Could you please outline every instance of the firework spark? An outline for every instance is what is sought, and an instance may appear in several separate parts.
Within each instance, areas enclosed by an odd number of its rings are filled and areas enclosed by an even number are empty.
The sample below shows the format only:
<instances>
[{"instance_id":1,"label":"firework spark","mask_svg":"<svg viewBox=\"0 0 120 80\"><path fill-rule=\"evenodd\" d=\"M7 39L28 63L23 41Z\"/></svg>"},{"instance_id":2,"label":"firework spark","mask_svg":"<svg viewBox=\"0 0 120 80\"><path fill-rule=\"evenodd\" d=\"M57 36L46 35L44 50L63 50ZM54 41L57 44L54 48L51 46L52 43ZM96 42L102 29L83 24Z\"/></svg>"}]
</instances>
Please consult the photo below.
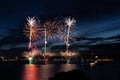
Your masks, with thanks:
<instances>
[{"instance_id":1,"label":"firework spark","mask_svg":"<svg viewBox=\"0 0 120 80\"><path fill-rule=\"evenodd\" d=\"M35 40L39 38L40 37L40 33L39 35L41 29L40 29L39 25L38 25L36 20L33 18L35 17L31 18L29 16L27 20L28 22L24 30L24 34L28 37L29 37L30 40Z\"/></svg>"},{"instance_id":2,"label":"firework spark","mask_svg":"<svg viewBox=\"0 0 120 80\"><path fill-rule=\"evenodd\" d=\"M45 39L44 53L45 54L46 54L46 50L47 38L49 39L53 39L57 37L58 37L59 34L62 26L64 26L60 23L62 23L61 20L57 21L59 20L54 20L52 21L51 19L50 21L46 21L43 25L43 27Z\"/></svg>"},{"instance_id":3,"label":"firework spark","mask_svg":"<svg viewBox=\"0 0 120 80\"><path fill-rule=\"evenodd\" d=\"M43 53L39 50L37 49L35 49L31 51L27 51L23 53L23 56L26 58L33 57L41 54Z\"/></svg>"},{"instance_id":4,"label":"firework spark","mask_svg":"<svg viewBox=\"0 0 120 80\"><path fill-rule=\"evenodd\" d=\"M74 26L74 25L76 22L77 21L73 19L75 18L67 18L65 21L66 25L69 27Z\"/></svg>"},{"instance_id":5,"label":"firework spark","mask_svg":"<svg viewBox=\"0 0 120 80\"><path fill-rule=\"evenodd\" d=\"M60 37L59 38L66 43L67 42L67 38L68 38L69 42L74 42L75 40L74 35L75 37L76 32L75 34L76 29L73 27L71 27L69 33L69 37L67 37L68 29L67 31L68 28L66 27L64 27L60 33Z\"/></svg>"},{"instance_id":6,"label":"firework spark","mask_svg":"<svg viewBox=\"0 0 120 80\"><path fill-rule=\"evenodd\" d=\"M74 18L67 18L65 21L65 23L67 27L65 39L66 38L65 40L66 44L66 53L68 53L72 55L73 54L69 53L69 49L70 45L69 43L70 35L71 27L74 26L75 22L76 24L76 20L74 20Z\"/></svg>"},{"instance_id":7,"label":"firework spark","mask_svg":"<svg viewBox=\"0 0 120 80\"><path fill-rule=\"evenodd\" d=\"M28 24L29 26L33 26L36 25L36 21L34 17L30 18L30 17L27 18Z\"/></svg>"},{"instance_id":8,"label":"firework spark","mask_svg":"<svg viewBox=\"0 0 120 80\"><path fill-rule=\"evenodd\" d=\"M28 23L27 24L23 32L24 32L24 33L29 39L29 43L28 47L29 49L32 48L32 42L36 40L41 37L40 34L41 31L39 30L41 30L37 23L37 22L34 17L32 18L28 17L27 20Z\"/></svg>"},{"instance_id":9,"label":"firework spark","mask_svg":"<svg viewBox=\"0 0 120 80\"><path fill-rule=\"evenodd\" d=\"M60 21L56 20L52 20L54 21L51 20L50 21L46 21L43 25L44 30L46 30L46 37L50 39L54 39L54 38L58 37L59 34L61 29L63 26L61 20Z\"/></svg>"},{"instance_id":10,"label":"firework spark","mask_svg":"<svg viewBox=\"0 0 120 80\"><path fill-rule=\"evenodd\" d=\"M60 53L61 56L63 56L63 57L75 57L75 56L78 56L80 54L76 52L72 52L70 51L69 53L63 52ZM69 54L69 53L71 53ZM71 55L70 55L71 54Z\"/></svg>"}]
</instances>

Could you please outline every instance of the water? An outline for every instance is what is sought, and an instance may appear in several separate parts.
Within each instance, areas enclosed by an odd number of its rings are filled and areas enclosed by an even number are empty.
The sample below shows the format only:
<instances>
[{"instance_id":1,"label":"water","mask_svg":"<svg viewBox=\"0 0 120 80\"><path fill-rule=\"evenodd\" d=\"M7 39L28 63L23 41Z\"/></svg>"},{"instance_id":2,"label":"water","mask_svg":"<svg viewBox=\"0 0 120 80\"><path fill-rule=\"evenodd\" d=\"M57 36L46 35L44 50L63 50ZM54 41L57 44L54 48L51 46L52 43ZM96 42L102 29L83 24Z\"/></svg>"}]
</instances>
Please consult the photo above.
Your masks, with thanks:
<instances>
[{"instance_id":1,"label":"water","mask_svg":"<svg viewBox=\"0 0 120 80\"><path fill-rule=\"evenodd\" d=\"M93 80L120 80L120 62L105 62L103 63L99 63L92 67L91 67L88 65L71 64L53 64L43 65L27 64L23 65L13 64L0 64L0 80L48 80L48 78L54 76L55 74L55 73L63 71L69 71L74 69L78 69L84 71L84 73L88 76Z\"/></svg>"}]
</instances>

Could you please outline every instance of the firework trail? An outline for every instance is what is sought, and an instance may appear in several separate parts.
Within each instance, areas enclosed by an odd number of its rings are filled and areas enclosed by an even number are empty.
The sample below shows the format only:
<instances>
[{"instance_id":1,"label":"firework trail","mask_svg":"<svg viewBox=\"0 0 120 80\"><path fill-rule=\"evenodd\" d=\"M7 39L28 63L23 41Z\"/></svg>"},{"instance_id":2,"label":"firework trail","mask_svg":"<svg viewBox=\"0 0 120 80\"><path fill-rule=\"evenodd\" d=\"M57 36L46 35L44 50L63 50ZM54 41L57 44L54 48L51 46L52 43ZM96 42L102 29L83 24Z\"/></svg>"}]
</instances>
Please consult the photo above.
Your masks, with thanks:
<instances>
[{"instance_id":1,"label":"firework trail","mask_svg":"<svg viewBox=\"0 0 120 80\"><path fill-rule=\"evenodd\" d=\"M44 51L44 56L46 53L46 46L47 42L46 38L47 36L45 35L47 35L46 31L46 27L44 32L45 36L45 40Z\"/></svg>"},{"instance_id":2,"label":"firework trail","mask_svg":"<svg viewBox=\"0 0 120 80\"><path fill-rule=\"evenodd\" d=\"M67 37L68 31L68 29L65 25L64 28L63 27L61 34L60 32L59 38L67 44L67 40L69 40L69 42L74 42L75 40L74 36L76 35L75 31L76 31L75 27L71 27L69 31L69 37Z\"/></svg>"},{"instance_id":3,"label":"firework trail","mask_svg":"<svg viewBox=\"0 0 120 80\"><path fill-rule=\"evenodd\" d=\"M63 27L62 22L61 20L48 20L50 21L46 21L43 25L44 35L45 38L44 45L45 43L44 48L44 53L46 56L46 51L47 39L53 39L57 38L60 33L60 32L62 29L61 28Z\"/></svg>"},{"instance_id":4,"label":"firework trail","mask_svg":"<svg viewBox=\"0 0 120 80\"><path fill-rule=\"evenodd\" d=\"M70 44L69 43L70 31L71 27L74 26L75 22L76 24L76 20L74 20L74 18L67 18L65 21L67 27L67 31L66 42L66 52L69 53L69 49L68 51Z\"/></svg>"},{"instance_id":5,"label":"firework trail","mask_svg":"<svg viewBox=\"0 0 120 80\"><path fill-rule=\"evenodd\" d=\"M24 30L24 33L29 39L28 49L33 49L33 47L35 43L34 43L39 37L40 39L40 31L41 33L40 29L41 30L38 24L37 23L36 19L33 17L32 18L28 17L27 20L28 23L27 24Z\"/></svg>"},{"instance_id":6,"label":"firework trail","mask_svg":"<svg viewBox=\"0 0 120 80\"><path fill-rule=\"evenodd\" d=\"M42 36L40 36L41 34L41 28L38 26L40 26L34 17L30 18L32 17L28 17L27 19L27 23L24 30L23 31L24 33L29 39L28 49L31 50L27 53L26 58L28 55L28 59L30 62L31 63L32 59L33 61L34 56L38 54L37 50L36 49L36 40Z\"/></svg>"}]
</instances>

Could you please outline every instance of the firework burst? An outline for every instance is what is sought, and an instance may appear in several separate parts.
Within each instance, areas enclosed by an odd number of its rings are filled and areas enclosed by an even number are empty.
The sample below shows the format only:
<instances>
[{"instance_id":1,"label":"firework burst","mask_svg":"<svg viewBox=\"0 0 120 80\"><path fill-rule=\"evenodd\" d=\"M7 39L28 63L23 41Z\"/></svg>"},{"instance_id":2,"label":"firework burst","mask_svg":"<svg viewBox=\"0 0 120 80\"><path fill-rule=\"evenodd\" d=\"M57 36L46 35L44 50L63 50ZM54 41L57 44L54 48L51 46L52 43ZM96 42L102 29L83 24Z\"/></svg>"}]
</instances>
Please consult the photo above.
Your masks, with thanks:
<instances>
[{"instance_id":1,"label":"firework burst","mask_svg":"<svg viewBox=\"0 0 120 80\"><path fill-rule=\"evenodd\" d=\"M59 38L66 43L67 42L67 38L69 39L69 42L74 42L75 40L74 35L75 37L76 32L75 34L76 29L73 27L72 26L69 32L69 37L67 37L67 35L68 31L66 30L69 28L66 27L65 26L61 32L60 31Z\"/></svg>"},{"instance_id":2,"label":"firework burst","mask_svg":"<svg viewBox=\"0 0 120 80\"><path fill-rule=\"evenodd\" d=\"M46 54L46 50L47 38L50 39L54 39L54 38L58 37L59 33L60 35L61 28L63 25L62 26L62 21L61 20L57 21L59 20L52 20L54 21L50 20L48 21L46 21L43 25L44 34L45 38L45 43L44 50L44 54Z\"/></svg>"},{"instance_id":3,"label":"firework burst","mask_svg":"<svg viewBox=\"0 0 120 80\"><path fill-rule=\"evenodd\" d=\"M34 17L32 18L28 17L27 22L28 20L28 22L24 30L23 31L26 36L31 40L35 40L41 37L40 34L41 30L38 24L37 23L37 22Z\"/></svg>"},{"instance_id":4,"label":"firework burst","mask_svg":"<svg viewBox=\"0 0 120 80\"><path fill-rule=\"evenodd\" d=\"M73 19L75 18L67 18L65 21L67 28L66 32L67 30L66 39L67 37L66 42L66 44L69 44L70 33L72 33L71 30L71 26L75 26L74 25L76 22L77 21Z\"/></svg>"},{"instance_id":5,"label":"firework burst","mask_svg":"<svg viewBox=\"0 0 120 80\"><path fill-rule=\"evenodd\" d=\"M54 21L50 20L48 21L46 21L43 25L43 29L46 30L46 37L50 39L54 39L54 38L58 37L59 33L60 33L61 29L63 26L62 21L61 20L57 21L59 20L52 20Z\"/></svg>"},{"instance_id":6,"label":"firework burst","mask_svg":"<svg viewBox=\"0 0 120 80\"><path fill-rule=\"evenodd\" d=\"M29 42L28 47L30 49L32 49L32 45L37 39L41 37L40 34L41 36L41 29L38 24L38 23L34 17L30 18L29 16L27 19L27 23L28 22L24 30L23 31L25 35L29 38Z\"/></svg>"},{"instance_id":7,"label":"firework burst","mask_svg":"<svg viewBox=\"0 0 120 80\"><path fill-rule=\"evenodd\" d=\"M64 22L64 26L60 28L62 29L60 33L60 39L64 41L66 44L70 42L68 41L75 41L74 37L75 35L75 31L76 31L75 27L71 27L73 26L74 26L74 25L76 21L76 20L73 19L75 18L66 18Z\"/></svg>"},{"instance_id":8,"label":"firework burst","mask_svg":"<svg viewBox=\"0 0 120 80\"><path fill-rule=\"evenodd\" d=\"M42 54L43 53L39 50L37 49L33 49L35 50L23 52L23 55L25 58L32 57Z\"/></svg>"},{"instance_id":9,"label":"firework burst","mask_svg":"<svg viewBox=\"0 0 120 80\"><path fill-rule=\"evenodd\" d=\"M29 16L27 19L28 23L26 23L30 26L32 26L36 25L37 22L36 21L34 17L30 18Z\"/></svg>"},{"instance_id":10,"label":"firework burst","mask_svg":"<svg viewBox=\"0 0 120 80\"><path fill-rule=\"evenodd\" d=\"M73 18L66 18L65 22L68 27L74 26L74 25L76 22L77 21Z\"/></svg>"},{"instance_id":11,"label":"firework burst","mask_svg":"<svg viewBox=\"0 0 120 80\"><path fill-rule=\"evenodd\" d=\"M70 42L69 44L69 39L72 39L71 35L69 34L74 32L71 31L71 27L74 26L75 22L76 24L76 20L73 19L75 18L66 18L65 22L66 26L65 27L65 32L64 30L65 34L64 38L66 45L66 53L67 53L71 54L69 52Z\"/></svg>"},{"instance_id":12,"label":"firework burst","mask_svg":"<svg viewBox=\"0 0 120 80\"><path fill-rule=\"evenodd\" d=\"M67 53L66 52L61 52L60 55L64 57L75 57L75 56L78 56L80 54L76 52L71 52L71 51L69 52L70 54ZM71 54L71 55L70 55Z\"/></svg>"},{"instance_id":13,"label":"firework burst","mask_svg":"<svg viewBox=\"0 0 120 80\"><path fill-rule=\"evenodd\" d=\"M27 61L28 59L30 64L31 64L35 56L40 55L42 52L39 50L35 49L31 51L27 51L23 53L23 57L27 58L26 59Z\"/></svg>"}]
</instances>

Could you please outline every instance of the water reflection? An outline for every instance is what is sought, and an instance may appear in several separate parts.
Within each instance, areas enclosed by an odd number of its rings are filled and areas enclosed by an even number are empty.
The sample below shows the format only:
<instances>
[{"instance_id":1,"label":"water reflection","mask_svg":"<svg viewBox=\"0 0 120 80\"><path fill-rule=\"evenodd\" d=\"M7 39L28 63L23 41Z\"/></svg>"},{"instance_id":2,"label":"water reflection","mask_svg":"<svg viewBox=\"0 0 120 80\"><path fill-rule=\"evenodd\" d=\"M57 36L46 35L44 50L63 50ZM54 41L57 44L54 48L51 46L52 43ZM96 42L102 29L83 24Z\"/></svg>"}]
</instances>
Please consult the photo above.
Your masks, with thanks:
<instances>
[{"instance_id":1,"label":"water reflection","mask_svg":"<svg viewBox=\"0 0 120 80\"><path fill-rule=\"evenodd\" d=\"M66 72L77 68L75 64L64 64L60 66L60 71L65 71Z\"/></svg>"},{"instance_id":2,"label":"water reflection","mask_svg":"<svg viewBox=\"0 0 120 80\"><path fill-rule=\"evenodd\" d=\"M39 80L40 78L39 74L40 76L39 71L39 70L36 66L32 64L27 64L29 65L25 65L23 69L23 75L22 73L23 77L22 75L22 80Z\"/></svg>"},{"instance_id":3,"label":"water reflection","mask_svg":"<svg viewBox=\"0 0 120 80\"><path fill-rule=\"evenodd\" d=\"M49 64L45 65L41 65L39 69L40 69L40 73L38 74L41 74L41 80L49 80L47 79L55 74L55 70L53 69L55 69L55 65Z\"/></svg>"},{"instance_id":4,"label":"water reflection","mask_svg":"<svg viewBox=\"0 0 120 80\"><path fill-rule=\"evenodd\" d=\"M52 64L42 65L28 64L29 65L25 65L23 69L22 78L21 80L48 80L49 78L54 76L55 74L55 73L63 71L69 71L73 69L76 69L76 65L72 64L68 64L56 65Z\"/></svg>"},{"instance_id":5,"label":"water reflection","mask_svg":"<svg viewBox=\"0 0 120 80\"><path fill-rule=\"evenodd\" d=\"M88 65L71 64L53 64L41 65L37 65L33 64L29 65L30 64L26 65L10 64L0 64L0 80L48 80L48 78L54 76L55 74L55 73L63 71L68 71L74 69L79 69L83 71L84 71L87 76L90 76L91 80L120 80L120 75L119 77L120 69L120 62L115 62L115 61L113 62L104 62L98 63L94 66L92 68Z\"/></svg>"}]
</instances>

